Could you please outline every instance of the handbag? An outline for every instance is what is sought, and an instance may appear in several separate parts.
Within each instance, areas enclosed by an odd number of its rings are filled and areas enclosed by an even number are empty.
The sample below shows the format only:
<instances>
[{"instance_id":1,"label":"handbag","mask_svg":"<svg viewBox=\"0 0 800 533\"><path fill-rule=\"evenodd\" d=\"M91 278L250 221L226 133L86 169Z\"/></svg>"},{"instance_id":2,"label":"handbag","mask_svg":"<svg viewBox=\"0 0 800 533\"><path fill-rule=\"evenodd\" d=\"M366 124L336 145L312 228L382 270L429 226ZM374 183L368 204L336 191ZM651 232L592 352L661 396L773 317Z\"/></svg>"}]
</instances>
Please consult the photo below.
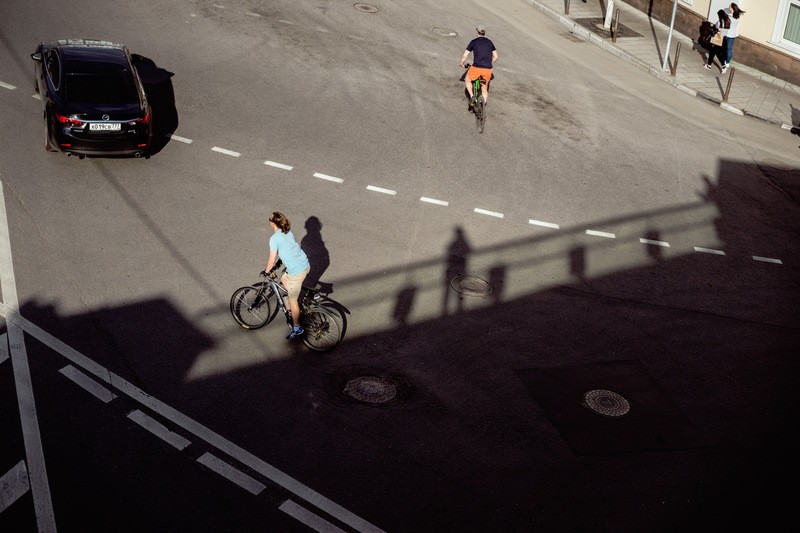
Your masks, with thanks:
<instances>
[{"instance_id":1,"label":"handbag","mask_svg":"<svg viewBox=\"0 0 800 533\"><path fill-rule=\"evenodd\" d=\"M717 31L709 40L710 44L717 46L722 46L724 38L724 37L721 31Z\"/></svg>"}]
</instances>

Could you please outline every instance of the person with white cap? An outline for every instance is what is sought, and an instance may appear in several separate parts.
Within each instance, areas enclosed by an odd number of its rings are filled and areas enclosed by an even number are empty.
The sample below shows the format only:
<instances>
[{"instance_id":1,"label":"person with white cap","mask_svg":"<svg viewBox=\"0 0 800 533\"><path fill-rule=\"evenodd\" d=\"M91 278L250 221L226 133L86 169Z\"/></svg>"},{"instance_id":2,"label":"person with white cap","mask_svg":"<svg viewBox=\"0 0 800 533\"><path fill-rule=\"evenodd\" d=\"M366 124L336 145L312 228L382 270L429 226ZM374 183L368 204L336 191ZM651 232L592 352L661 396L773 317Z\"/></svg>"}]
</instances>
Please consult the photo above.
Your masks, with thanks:
<instances>
[{"instance_id":1,"label":"person with white cap","mask_svg":"<svg viewBox=\"0 0 800 533\"><path fill-rule=\"evenodd\" d=\"M481 76L486 82L481 85L481 92L485 105L488 100L488 84L492 77L492 69L494 64L497 60L498 56L495 46L491 40L485 37L486 28L482 24L476 27L477 36L467 46L461 58L460 65L463 69L470 53L473 53L473 62L466 74L464 79L466 88L469 95L470 109L471 110L473 94L473 87L472 82Z\"/></svg>"}]
</instances>

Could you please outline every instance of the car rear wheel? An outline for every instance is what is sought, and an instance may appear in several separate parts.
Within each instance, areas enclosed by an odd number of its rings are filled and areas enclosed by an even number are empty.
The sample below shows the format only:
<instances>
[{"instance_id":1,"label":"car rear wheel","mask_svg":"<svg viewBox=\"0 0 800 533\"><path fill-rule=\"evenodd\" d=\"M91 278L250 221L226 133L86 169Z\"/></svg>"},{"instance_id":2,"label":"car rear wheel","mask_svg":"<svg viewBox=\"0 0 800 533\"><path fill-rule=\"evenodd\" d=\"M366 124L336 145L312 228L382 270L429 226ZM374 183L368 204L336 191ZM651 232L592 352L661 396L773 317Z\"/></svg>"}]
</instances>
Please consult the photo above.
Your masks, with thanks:
<instances>
[{"instance_id":1,"label":"car rear wheel","mask_svg":"<svg viewBox=\"0 0 800 533\"><path fill-rule=\"evenodd\" d=\"M46 151L51 152L55 152L57 151L52 145L50 141L51 136L50 133L49 120L48 122L47 118L45 114L44 126L45 136L45 147Z\"/></svg>"}]
</instances>

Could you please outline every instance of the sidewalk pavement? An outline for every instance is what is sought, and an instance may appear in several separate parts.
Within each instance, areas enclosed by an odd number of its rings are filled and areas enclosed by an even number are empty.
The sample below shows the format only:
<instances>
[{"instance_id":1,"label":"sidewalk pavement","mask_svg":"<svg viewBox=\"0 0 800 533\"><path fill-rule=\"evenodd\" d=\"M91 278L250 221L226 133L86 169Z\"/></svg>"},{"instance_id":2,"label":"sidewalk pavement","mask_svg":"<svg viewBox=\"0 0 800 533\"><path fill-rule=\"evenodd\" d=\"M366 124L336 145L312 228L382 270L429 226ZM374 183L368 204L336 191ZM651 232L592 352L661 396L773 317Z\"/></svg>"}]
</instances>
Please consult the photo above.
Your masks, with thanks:
<instances>
[{"instance_id":1,"label":"sidewalk pavement","mask_svg":"<svg viewBox=\"0 0 800 533\"><path fill-rule=\"evenodd\" d=\"M600 3L593 1L570 0L569 15L565 15L565 0L525 0L532 6L560 23L575 35L647 71L652 75L688 94L706 99L735 114L752 116L791 130L793 126L800 125L800 87L781 80L736 62L736 50L735 46L730 70L723 76L715 63L711 71L703 68L704 57L699 51L706 52L692 40L697 36L687 36L673 31L667 68L662 69L669 33L669 26L651 18L645 13L619 0L614 1L614 11L619 10L617 39L613 43L609 31L603 29L602 23L605 13ZM678 42L680 49L675 77L671 75L670 66L675 60ZM727 101L724 97L730 75L733 79ZM599 26L593 23L599 19Z\"/></svg>"}]
</instances>

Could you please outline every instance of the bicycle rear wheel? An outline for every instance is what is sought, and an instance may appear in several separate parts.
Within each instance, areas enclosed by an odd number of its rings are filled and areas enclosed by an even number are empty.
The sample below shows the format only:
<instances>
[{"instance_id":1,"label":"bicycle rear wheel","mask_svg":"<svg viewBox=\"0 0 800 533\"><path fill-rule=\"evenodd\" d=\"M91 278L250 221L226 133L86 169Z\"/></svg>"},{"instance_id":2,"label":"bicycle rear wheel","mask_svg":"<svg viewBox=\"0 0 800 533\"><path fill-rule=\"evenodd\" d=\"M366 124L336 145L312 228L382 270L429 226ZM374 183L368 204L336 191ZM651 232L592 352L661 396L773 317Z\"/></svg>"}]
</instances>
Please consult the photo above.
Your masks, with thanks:
<instances>
[{"instance_id":1,"label":"bicycle rear wheel","mask_svg":"<svg viewBox=\"0 0 800 533\"><path fill-rule=\"evenodd\" d=\"M485 124L486 114L485 106L484 101L482 95L477 98L476 105L474 109L478 131L479 133L483 133Z\"/></svg>"},{"instance_id":2,"label":"bicycle rear wheel","mask_svg":"<svg viewBox=\"0 0 800 533\"><path fill-rule=\"evenodd\" d=\"M271 315L271 308L267 292L256 287L250 286L238 288L233 294L230 301L230 311L236 322L246 329L257 329L265 325L268 321Z\"/></svg>"},{"instance_id":3,"label":"bicycle rear wheel","mask_svg":"<svg viewBox=\"0 0 800 533\"><path fill-rule=\"evenodd\" d=\"M303 341L309 348L315 351L326 351L335 347L341 341L341 327L333 314L329 311L321 307L316 307L301 315L301 324L305 330Z\"/></svg>"}]
</instances>

